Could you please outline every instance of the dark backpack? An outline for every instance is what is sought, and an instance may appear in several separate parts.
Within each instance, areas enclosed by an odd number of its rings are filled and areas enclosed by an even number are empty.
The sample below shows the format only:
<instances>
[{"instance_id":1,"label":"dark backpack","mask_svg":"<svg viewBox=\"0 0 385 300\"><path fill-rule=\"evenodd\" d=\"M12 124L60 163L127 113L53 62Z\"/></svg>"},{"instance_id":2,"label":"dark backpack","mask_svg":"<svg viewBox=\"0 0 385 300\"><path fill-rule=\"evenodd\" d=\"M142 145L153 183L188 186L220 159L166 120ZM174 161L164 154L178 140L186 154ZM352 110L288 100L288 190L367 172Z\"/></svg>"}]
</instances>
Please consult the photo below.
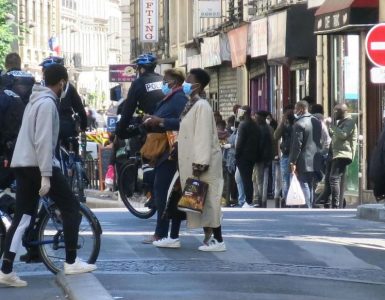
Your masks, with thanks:
<instances>
[{"instance_id":1,"label":"dark backpack","mask_svg":"<svg viewBox=\"0 0 385 300\"><path fill-rule=\"evenodd\" d=\"M9 160L11 159L21 125L24 112L26 106L22 100L18 95L13 92L9 90L0 91L0 101L3 101L9 105L5 105L5 110L0 113L1 117L1 133L0 137L1 147L3 149L5 157Z\"/></svg>"}]
</instances>

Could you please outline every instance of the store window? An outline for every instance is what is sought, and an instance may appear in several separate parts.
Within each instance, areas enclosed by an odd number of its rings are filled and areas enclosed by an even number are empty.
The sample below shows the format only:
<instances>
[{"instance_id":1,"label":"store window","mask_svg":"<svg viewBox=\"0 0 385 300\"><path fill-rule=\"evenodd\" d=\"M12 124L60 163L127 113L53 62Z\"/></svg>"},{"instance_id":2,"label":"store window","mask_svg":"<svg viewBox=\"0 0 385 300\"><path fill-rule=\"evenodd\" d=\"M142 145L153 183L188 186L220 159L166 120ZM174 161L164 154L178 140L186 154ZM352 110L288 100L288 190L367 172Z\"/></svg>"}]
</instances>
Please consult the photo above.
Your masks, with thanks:
<instances>
[{"instance_id":1,"label":"store window","mask_svg":"<svg viewBox=\"0 0 385 300\"><path fill-rule=\"evenodd\" d=\"M330 50L331 57L330 58L330 93L329 112L332 116L334 105L341 103L345 103L348 105L349 111L358 124L359 119L360 91L360 73L359 62L360 64L359 50L360 44L358 35L337 35L329 37L331 40L330 45L331 49ZM356 151L356 156L352 164L349 165L346 178L346 188L349 193L354 194L358 194L358 188L359 184L358 180L359 166L358 151Z\"/></svg>"}]
</instances>

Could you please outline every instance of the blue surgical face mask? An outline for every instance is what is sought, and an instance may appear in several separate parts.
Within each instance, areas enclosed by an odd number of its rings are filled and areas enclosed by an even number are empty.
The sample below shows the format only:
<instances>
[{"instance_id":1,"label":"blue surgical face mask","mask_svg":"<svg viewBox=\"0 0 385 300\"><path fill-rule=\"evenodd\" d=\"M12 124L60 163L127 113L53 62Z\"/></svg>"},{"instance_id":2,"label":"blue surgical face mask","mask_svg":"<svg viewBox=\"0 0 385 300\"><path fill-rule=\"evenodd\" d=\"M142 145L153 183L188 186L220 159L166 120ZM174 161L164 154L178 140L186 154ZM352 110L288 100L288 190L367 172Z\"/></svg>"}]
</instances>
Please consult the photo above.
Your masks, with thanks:
<instances>
[{"instance_id":1,"label":"blue surgical face mask","mask_svg":"<svg viewBox=\"0 0 385 300\"><path fill-rule=\"evenodd\" d=\"M168 83L163 83L162 88L162 90L163 94L167 96L168 95L172 92L172 90L169 86Z\"/></svg>"},{"instance_id":2,"label":"blue surgical face mask","mask_svg":"<svg viewBox=\"0 0 385 300\"><path fill-rule=\"evenodd\" d=\"M190 83L184 82L182 85L183 92L187 95L191 95L192 91L193 92L192 88L192 84Z\"/></svg>"}]
</instances>

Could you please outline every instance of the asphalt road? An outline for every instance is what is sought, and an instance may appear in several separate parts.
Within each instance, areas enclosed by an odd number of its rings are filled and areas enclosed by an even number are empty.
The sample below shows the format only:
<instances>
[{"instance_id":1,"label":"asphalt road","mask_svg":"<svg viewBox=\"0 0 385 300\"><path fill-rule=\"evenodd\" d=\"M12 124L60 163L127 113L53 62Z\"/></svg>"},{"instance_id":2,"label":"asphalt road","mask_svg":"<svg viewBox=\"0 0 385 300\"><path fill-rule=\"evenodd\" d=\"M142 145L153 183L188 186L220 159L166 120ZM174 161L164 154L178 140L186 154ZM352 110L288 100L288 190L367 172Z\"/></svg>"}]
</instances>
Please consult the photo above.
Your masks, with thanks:
<instances>
[{"instance_id":1,"label":"asphalt road","mask_svg":"<svg viewBox=\"0 0 385 300\"><path fill-rule=\"evenodd\" d=\"M356 219L354 210L288 210L228 209L224 210L223 232L228 251L221 253L203 253L197 250L203 238L202 230L188 230L184 224L181 230L182 249L162 249L140 243L145 237L151 234L155 224L155 219L141 220L130 215L126 210L96 211L104 230L102 252L98 262L99 270L95 275L116 299L168 299L172 298L197 299L276 299L385 299L385 224Z\"/></svg>"},{"instance_id":2,"label":"asphalt road","mask_svg":"<svg viewBox=\"0 0 385 300\"><path fill-rule=\"evenodd\" d=\"M140 243L143 239L152 233L155 226L155 218L144 220L136 218L124 209L95 210L102 225L103 231L102 247L98 262L98 271L94 274L115 299L216 299L307 299L311 300L316 299L385 299L385 223L355 219L355 210L294 210L224 209L223 232L228 251L220 253L203 253L197 250L203 239L202 230L188 230L183 223L181 231L182 248L178 249L162 249ZM0 289L0 299L61 299L62 295L53 282L53 278L42 265L17 263L16 268L20 275L26 275L31 285L26 289Z\"/></svg>"}]
</instances>

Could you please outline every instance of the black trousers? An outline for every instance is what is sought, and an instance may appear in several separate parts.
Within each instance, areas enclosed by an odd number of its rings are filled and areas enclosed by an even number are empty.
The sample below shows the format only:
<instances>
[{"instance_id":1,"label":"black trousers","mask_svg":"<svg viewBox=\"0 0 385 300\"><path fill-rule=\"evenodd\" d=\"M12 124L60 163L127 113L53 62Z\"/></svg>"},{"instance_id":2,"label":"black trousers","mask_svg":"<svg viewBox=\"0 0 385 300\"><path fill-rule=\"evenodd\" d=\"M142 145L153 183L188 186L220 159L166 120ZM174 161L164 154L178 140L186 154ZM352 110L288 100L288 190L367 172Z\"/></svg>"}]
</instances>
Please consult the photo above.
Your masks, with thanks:
<instances>
[{"instance_id":1,"label":"black trousers","mask_svg":"<svg viewBox=\"0 0 385 300\"><path fill-rule=\"evenodd\" d=\"M343 208L343 203L345 187L345 178L346 168L351 162L351 160L346 158L336 158L328 161L326 166L325 183L325 188L323 193L318 197L317 203L322 201L328 203L329 196L332 195L332 207L338 207Z\"/></svg>"},{"instance_id":2,"label":"black trousers","mask_svg":"<svg viewBox=\"0 0 385 300\"><path fill-rule=\"evenodd\" d=\"M14 168L16 179L16 205L15 214L10 228L7 233L5 243L4 261L13 262L17 251L21 244L24 232L32 223L36 214L39 201L39 191L41 184L41 176L39 168L35 167ZM53 168L52 176L50 181L51 187L48 195L55 203L61 212L63 221L63 227L66 250L66 261L71 264L76 257L76 253L79 227L81 219L79 212L79 203L74 196L65 177L61 172L59 168Z\"/></svg>"},{"instance_id":3,"label":"black trousers","mask_svg":"<svg viewBox=\"0 0 385 300\"><path fill-rule=\"evenodd\" d=\"M254 165L255 163L251 161L247 160L241 158L241 159L237 160L237 166L239 170L243 185L244 189L245 197L246 202L251 205L253 201L253 185L252 176Z\"/></svg>"},{"instance_id":4,"label":"black trousers","mask_svg":"<svg viewBox=\"0 0 385 300\"><path fill-rule=\"evenodd\" d=\"M351 163L351 159L341 158L337 158L332 161L331 166L330 177L329 179L332 197L332 205L342 207L343 203L345 187L345 179L346 167Z\"/></svg>"},{"instance_id":5,"label":"black trousers","mask_svg":"<svg viewBox=\"0 0 385 300\"><path fill-rule=\"evenodd\" d=\"M167 195L169 187L172 181L174 175L177 169L177 162L173 160L166 160L159 165L155 167L154 194L155 203L157 210L157 221L156 225L155 234L158 238L164 238L168 237L168 233L170 224L170 220L163 217L167 202ZM179 237L179 232L182 219L173 216L171 219L171 228L170 237L174 239Z\"/></svg>"}]
</instances>

